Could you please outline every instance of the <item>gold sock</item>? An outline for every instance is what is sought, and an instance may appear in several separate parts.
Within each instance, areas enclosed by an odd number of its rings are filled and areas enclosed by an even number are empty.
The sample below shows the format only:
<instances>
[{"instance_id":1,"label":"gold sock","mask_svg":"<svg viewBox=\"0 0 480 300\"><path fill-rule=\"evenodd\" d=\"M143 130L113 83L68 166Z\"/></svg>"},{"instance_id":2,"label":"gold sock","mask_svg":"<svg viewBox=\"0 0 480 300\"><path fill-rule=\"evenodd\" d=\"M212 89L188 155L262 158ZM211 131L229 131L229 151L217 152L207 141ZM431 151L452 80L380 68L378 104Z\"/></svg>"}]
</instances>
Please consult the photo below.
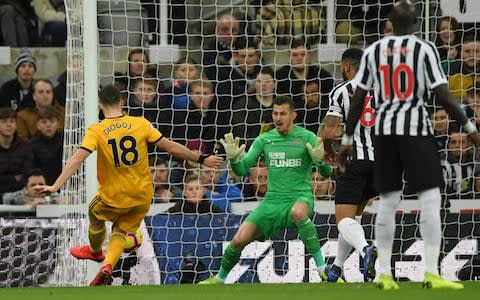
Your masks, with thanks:
<instances>
[{"instance_id":1,"label":"gold sock","mask_svg":"<svg viewBox=\"0 0 480 300\"><path fill-rule=\"evenodd\" d=\"M105 259L104 264L111 264L112 268L115 267L115 266L122 254L125 247L125 235L121 233L115 232L111 236L108 246Z\"/></svg>"}]
</instances>

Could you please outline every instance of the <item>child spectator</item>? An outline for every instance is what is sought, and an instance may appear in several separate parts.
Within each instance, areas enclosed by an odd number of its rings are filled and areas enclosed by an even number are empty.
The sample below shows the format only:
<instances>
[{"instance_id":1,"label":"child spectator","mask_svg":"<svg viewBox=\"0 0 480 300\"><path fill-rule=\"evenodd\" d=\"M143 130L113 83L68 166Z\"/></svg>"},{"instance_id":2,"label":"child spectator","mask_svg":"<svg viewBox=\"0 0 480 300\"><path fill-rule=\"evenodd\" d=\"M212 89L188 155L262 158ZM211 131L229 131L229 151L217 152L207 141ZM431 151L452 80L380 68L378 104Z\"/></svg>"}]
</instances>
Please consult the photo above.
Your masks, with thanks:
<instances>
[{"instance_id":1,"label":"child spectator","mask_svg":"<svg viewBox=\"0 0 480 300\"><path fill-rule=\"evenodd\" d=\"M205 196L206 188L201 182L198 176L194 175L191 175L186 178L184 182L183 197L183 201L179 201L172 207L168 209L168 213L174 214L177 213L195 213L199 214L212 213L223 213L223 211L215 205L206 200Z\"/></svg>"},{"instance_id":2,"label":"child spectator","mask_svg":"<svg viewBox=\"0 0 480 300\"><path fill-rule=\"evenodd\" d=\"M177 61L174 70L174 78L167 90L173 94L173 99L172 104L174 109L185 109L189 106L190 100L188 96L189 85L193 82L200 79L200 70L196 61L192 59L187 57L183 57Z\"/></svg>"},{"instance_id":3,"label":"child spectator","mask_svg":"<svg viewBox=\"0 0 480 300\"><path fill-rule=\"evenodd\" d=\"M315 200L333 200L334 195L335 191L335 186L333 181L329 178L324 177L314 168L312 172L311 183L312 191L315 197Z\"/></svg>"},{"instance_id":4,"label":"child spectator","mask_svg":"<svg viewBox=\"0 0 480 300\"><path fill-rule=\"evenodd\" d=\"M16 133L16 112L10 107L0 108L0 194L7 192L12 192L20 190L24 185L24 178L23 174L32 169L33 157L31 146L22 140Z\"/></svg>"},{"instance_id":5,"label":"child spectator","mask_svg":"<svg viewBox=\"0 0 480 300\"><path fill-rule=\"evenodd\" d=\"M438 34L434 44L437 46L441 61L449 60L458 59L460 54L458 48L460 45L459 28L459 24L455 17L448 16L442 16L437 21L437 30Z\"/></svg>"},{"instance_id":6,"label":"child spectator","mask_svg":"<svg viewBox=\"0 0 480 300\"><path fill-rule=\"evenodd\" d=\"M29 140L29 142L32 147L34 162L33 160L34 167L40 169L45 176L47 184L50 185L54 183L56 179L60 174L63 166L62 160L63 156L63 132L58 131L59 118L60 118L58 111L52 106L47 106L47 107L39 109L38 113L37 126L38 131L36 135Z\"/></svg>"},{"instance_id":7,"label":"child spectator","mask_svg":"<svg viewBox=\"0 0 480 300\"><path fill-rule=\"evenodd\" d=\"M241 190L236 186L228 182L228 171L219 169L218 170L204 166L201 166L200 173L200 180L206 187L205 197L213 204L217 206L225 212L231 212L231 202L243 202L243 196Z\"/></svg>"},{"instance_id":8,"label":"child spectator","mask_svg":"<svg viewBox=\"0 0 480 300\"><path fill-rule=\"evenodd\" d=\"M186 141L200 139L206 147L206 153L212 153L215 142L216 134L216 129L219 130L217 114L216 110L212 108L212 106L215 100L213 93L213 88L211 82L204 80L206 81L196 81L192 82L190 87L191 99L187 110L181 109L174 110L174 126L172 132L172 136L178 143L186 144Z\"/></svg>"}]
</instances>

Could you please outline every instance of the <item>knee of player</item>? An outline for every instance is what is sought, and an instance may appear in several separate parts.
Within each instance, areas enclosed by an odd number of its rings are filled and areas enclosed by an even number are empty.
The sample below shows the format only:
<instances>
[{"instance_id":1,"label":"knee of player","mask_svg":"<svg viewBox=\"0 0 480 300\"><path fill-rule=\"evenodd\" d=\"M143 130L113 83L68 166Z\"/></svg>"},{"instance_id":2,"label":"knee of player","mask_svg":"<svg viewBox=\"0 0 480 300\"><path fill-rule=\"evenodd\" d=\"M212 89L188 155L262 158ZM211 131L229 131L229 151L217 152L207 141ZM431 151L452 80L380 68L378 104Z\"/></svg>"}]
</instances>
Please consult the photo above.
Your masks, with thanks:
<instances>
[{"instance_id":1,"label":"knee of player","mask_svg":"<svg viewBox=\"0 0 480 300\"><path fill-rule=\"evenodd\" d=\"M245 248L250 242L249 240L242 236L237 234L237 236L236 234L230 243L236 249L240 250Z\"/></svg>"},{"instance_id":2,"label":"knee of player","mask_svg":"<svg viewBox=\"0 0 480 300\"><path fill-rule=\"evenodd\" d=\"M297 202L291 209L291 215L294 222L297 223L302 220L309 216L310 212L307 204L302 202Z\"/></svg>"}]
</instances>

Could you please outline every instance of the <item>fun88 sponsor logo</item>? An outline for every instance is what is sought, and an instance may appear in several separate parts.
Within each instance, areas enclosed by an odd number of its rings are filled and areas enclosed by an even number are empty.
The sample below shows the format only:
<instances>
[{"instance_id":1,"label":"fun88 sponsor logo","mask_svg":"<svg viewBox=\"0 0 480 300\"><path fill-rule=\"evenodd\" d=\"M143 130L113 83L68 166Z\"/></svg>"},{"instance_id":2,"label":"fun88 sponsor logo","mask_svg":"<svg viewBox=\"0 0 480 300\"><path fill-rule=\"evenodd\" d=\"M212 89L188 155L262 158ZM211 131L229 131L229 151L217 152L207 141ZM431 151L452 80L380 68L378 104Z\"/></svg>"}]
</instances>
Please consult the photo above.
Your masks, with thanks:
<instances>
[{"instance_id":1,"label":"fun88 sponsor logo","mask_svg":"<svg viewBox=\"0 0 480 300\"><path fill-rule=\"evenodd\" d=\"M286 159L286 157L285 152L269 152L268 154L270 162L269 163L271 167L285 168L298 167L302 165L302 160L300 159Z\"/></svg>"}]
</instances>

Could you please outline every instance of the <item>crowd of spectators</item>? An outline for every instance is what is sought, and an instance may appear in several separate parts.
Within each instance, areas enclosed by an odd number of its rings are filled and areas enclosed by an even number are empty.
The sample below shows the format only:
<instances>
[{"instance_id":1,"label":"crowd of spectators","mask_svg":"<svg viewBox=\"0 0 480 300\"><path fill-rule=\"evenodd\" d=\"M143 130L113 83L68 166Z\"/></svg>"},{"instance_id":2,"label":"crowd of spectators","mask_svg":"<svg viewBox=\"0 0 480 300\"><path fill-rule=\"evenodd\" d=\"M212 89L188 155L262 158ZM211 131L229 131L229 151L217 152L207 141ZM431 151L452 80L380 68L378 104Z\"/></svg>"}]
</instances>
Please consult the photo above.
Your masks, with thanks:
<instances>
[{"instance_id":1,"label":"crowd of spectators","mask_svg":"<svg viewBox=\"0 0 480 300\"><path fill-rule=\"evenodd\" d=\"M289 40L288 61L283 65L268 65L263 62L262 44L274 44L265 36L246 36L242 33L240 21L230 13L218 17L215 38L203 49L200 63L188 56L180 58L173 67L171 76L160 76L158 66L151 63L147 52L140 48L130 51L128 57L128 72L115 74L114 83L123 90L126 114L145 117L166 136L202 153L221 155L223 150L216 142L231 130L249 148L255 137L273 128L271 115L273 98L282 95L293 97L298 115L296 123L318 134L321 130L321 122L329 106L329 94L337 81L327 69L312 60L312 40L296 34ZM65 92L66 72L60 76L59 84L55 86L47 79L36 79L37 61L28 50L22 49L13 64L17 76L0 86L0 194L4 204L25 204L16 196L28 194L28 171L37 170L47 184L51 184L61 171L62 163L63 128L65 117ZM231 173L227 165L220 171L202 168L194 162L178 162L164 153L156 153L152 147L150 161L152 180L155 187L154 203L177 202L170 212L231 212L231 202L261 201L267 190L265 161L261 161L242 179ZM480 41L474 31L463 31L456 18L445 16L438 19L436 45L442 60L442 65L449 79L449 88L461 104L469 118L480 128ZM445 181L443 193L447 199L473 198L480 193L478 157L462 132L462 128L449 119L444 109L436 106L434 98L432 102L431 120L441 155ZM391 31L391 24L387 20L389 5L370 5L368 11L350 10L346 16L343 11L346 7L361 8L360 1L338 1L337 18L337 40L347 38L351 43L357 39L372 42ZM43 24L43 33L51 36L51 45L64 46L65 8L62 1L34 0L31 7ZM335 178L324 178L312 169L312 189L317 200L332 200L335 196ZM24 1L5 1L0 1L0 23L4 24L2 12L6 11L18 18L26 18L21 6ZM263 7L258 10L257 19L267 23L282 16L273 14L275 1L266 1ZM21 47L31 45L24 41L12 41L10 45ZM10 38L2 27L2 43L10 43ZM369 14L386 16L370 22ZM293 5L303 5L309 1L296 1ZM22 25L28 29L29 23L27 19ZM272 29L265 26L263 34ZM38 204L51 202L38 200Z\"/></svg>"}]
</instances>

